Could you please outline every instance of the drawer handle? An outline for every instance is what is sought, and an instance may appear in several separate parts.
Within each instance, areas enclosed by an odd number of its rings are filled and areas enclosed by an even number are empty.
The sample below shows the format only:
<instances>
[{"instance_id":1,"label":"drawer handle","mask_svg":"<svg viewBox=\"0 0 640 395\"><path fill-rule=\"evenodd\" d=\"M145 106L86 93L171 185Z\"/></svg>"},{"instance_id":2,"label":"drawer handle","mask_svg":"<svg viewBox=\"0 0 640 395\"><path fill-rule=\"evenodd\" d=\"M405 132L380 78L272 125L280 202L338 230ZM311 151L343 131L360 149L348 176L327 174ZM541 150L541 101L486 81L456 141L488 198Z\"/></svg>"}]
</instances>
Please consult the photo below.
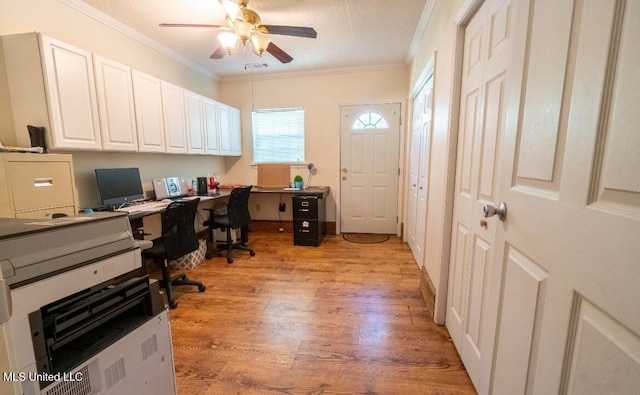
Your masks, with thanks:
<instances>
[{"instance_id":1,"label":"drawer handle","mask_svg":"<svg viewBox=\"0 0 640 395\"><path fill-rule=\"evenodd\" d=\"M303 201L302 203L301 201L301 206L306 207L310 206L309 205L309 202Z\"/></svg>"},{"instance_id":2,"label":"drawer handle","mask_svg":"<svg viewBox=\"0 0 640 395\"><path fill-rule=\"evenodd\" d=\"M298 211L305 212L309 212L309 209L301 209Z\"/></svg>"},{"instance_id":3,"label":"drawer handle","mask_svg":"<svg viewBox=\"0 0 640 395\"><path fill-rule=\"evenodd\" d=\"M34 181L34 186L37 187L48 187L53 186L53 179L50 177L46 177L48 178L35 178Z\"/></svg>"}]
</instances>

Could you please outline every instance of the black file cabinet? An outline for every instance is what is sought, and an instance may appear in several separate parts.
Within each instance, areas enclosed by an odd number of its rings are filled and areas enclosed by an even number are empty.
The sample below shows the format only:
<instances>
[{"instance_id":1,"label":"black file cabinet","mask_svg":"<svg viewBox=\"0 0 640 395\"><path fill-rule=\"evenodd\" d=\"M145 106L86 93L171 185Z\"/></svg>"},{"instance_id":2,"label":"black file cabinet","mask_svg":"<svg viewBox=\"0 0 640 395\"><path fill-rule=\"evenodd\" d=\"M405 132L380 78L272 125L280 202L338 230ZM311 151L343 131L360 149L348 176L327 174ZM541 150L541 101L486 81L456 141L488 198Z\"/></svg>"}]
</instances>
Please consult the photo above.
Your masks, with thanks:
<instances>
[{"instance_id":1,"label":"black file cabinet","mask_svg":"<svg viewBox=\"0 0 640 395\"><path fill-rule=\"evenodd\" d=\"M326 208L325 201L321 195L301 195L292 197L293 205L294 245L309 246L319 246L322 242L326 233Z\"/></svg>"}]
</instances>

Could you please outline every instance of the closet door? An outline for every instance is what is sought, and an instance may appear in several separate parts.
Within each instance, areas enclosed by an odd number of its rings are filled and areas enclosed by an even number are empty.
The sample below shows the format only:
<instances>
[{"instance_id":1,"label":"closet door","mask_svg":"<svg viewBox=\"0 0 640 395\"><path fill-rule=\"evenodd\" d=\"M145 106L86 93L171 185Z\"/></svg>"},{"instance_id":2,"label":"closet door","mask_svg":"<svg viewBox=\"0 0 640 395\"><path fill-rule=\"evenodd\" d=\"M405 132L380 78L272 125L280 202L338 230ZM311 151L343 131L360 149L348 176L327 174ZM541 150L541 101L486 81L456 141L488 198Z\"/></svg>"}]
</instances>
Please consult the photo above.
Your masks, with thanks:
<instances>
[{"instance_id":1,"label":"closet door","mask_svg":"<svg viewBox=\"0 0 640 395\"><path fill-rule=\"evenodd\" d=\"M424 253L426 237L428 180L430 157L433 79L431 76L414 99L414 107L410 154L410 168L407 231L408 243L416 261L421 268L424 263Z\"/></svg>"}]
</instances>

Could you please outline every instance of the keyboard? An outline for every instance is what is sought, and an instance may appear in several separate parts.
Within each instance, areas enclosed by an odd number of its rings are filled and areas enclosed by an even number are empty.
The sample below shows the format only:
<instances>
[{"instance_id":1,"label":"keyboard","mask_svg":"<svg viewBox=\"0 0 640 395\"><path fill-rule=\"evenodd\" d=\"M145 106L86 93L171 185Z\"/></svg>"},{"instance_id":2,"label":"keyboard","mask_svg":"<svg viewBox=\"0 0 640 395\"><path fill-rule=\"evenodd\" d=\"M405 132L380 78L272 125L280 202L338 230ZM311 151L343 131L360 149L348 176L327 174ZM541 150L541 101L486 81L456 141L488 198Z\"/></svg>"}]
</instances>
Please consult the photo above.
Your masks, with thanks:
<instances>
[{"instance_id":1,"label":"keyboard","mask_svg":"<svg viewBox=\"0 0 640 395\"><path fill-rule=\"evenodd\" d=\"M168 203L157 201L155 202L150 202L146 203L136 204L129 206L120 208L116 211L124 211L130 214L141 212L149 212L160 211L164 209L168 206Z\"/></svg>"}]
</instances>

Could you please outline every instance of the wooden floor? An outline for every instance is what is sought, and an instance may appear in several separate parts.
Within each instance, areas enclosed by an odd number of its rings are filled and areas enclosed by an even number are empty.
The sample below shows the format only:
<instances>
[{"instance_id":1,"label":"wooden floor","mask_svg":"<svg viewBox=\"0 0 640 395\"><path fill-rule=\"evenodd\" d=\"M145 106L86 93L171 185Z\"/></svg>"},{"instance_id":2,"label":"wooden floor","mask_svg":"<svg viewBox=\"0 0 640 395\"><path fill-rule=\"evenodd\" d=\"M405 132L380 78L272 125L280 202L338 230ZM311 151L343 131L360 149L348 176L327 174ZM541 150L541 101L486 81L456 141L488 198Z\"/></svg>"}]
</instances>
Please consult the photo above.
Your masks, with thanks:
<instances>
[{"instance_id":1,"label":"wooden floor","mask_svg":"<svg viewBox=\"0 0 640 395\"><path fill-rule=\"evenodd\" d=\"M328 236L321 247L293 247L292 234L250 233L250 244L257 253L253 258L246 252L236 251L234 264L228 266L224 257L216 257L187 272L190 277L202 281L208 288L200 294L195 287L175 287L179 306L170 312L178 390L179 394L463 394L476 393L445 328L435 325L427 314L419 290L419 270L407 246L395 237L380 244L359 244L346 241L339 236Z\"/></svg>"}]
</instances>

